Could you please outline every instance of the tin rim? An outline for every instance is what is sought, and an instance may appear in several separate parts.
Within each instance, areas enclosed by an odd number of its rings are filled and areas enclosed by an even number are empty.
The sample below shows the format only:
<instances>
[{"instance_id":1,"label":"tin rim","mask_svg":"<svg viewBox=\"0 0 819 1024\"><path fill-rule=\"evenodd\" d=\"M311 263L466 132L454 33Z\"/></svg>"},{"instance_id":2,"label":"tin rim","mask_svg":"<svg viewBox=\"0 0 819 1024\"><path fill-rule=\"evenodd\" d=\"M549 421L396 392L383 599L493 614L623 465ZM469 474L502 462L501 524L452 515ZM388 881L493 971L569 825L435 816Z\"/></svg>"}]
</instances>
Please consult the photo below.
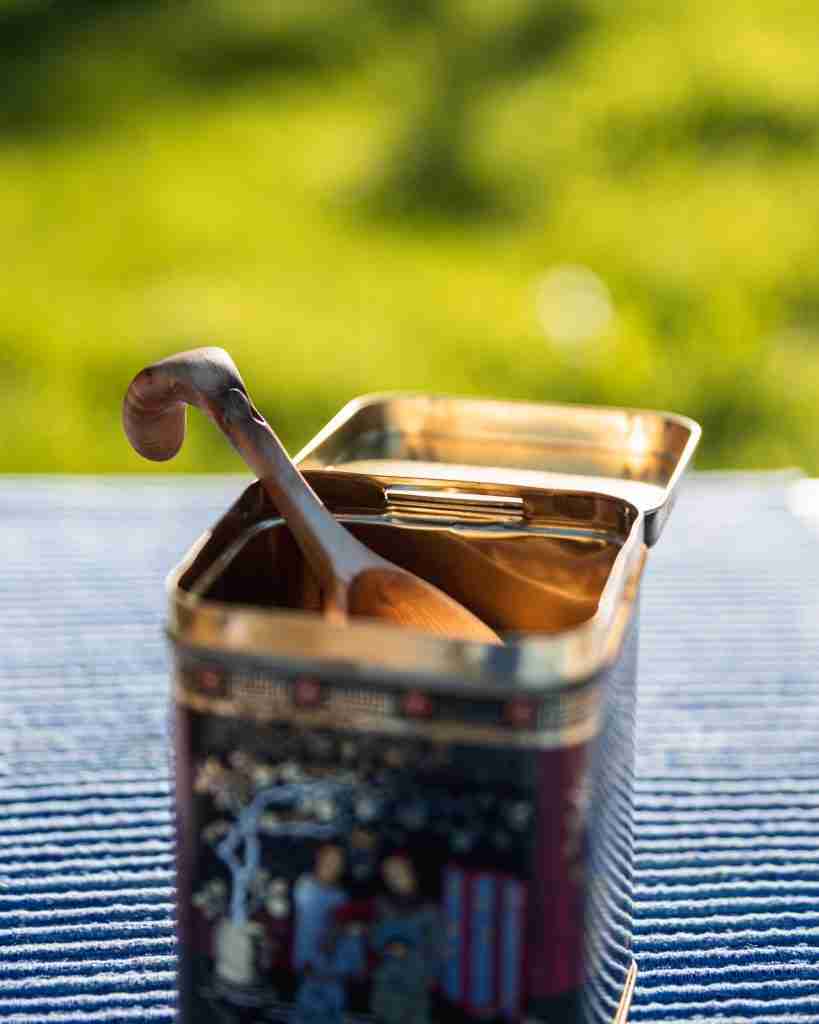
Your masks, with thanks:
<instances>
[{"instance_id":1,"label":"tin rim","mask_svg":"<svg viewBox=\"0 0 819 1024\"><path fill-rule=\"evenodd\" d=\"M633 611L646 558L642 514L637 512L616 556L593 616L575 627L553 634L510 635L504 647L454 640L369 620L350 620L345 624L332 624L314 613L280 609L275 612L255 606L210 600L181 585L183 579L212 537L212 530L203 534L168 578L169 612L168 632L173 642L183 647L222 656L261 658L269 664L303 665L306 671L319 660L325 669L337 668L340 673L363 680L390 676L397 681L422 677L433 688L447 689L470 681L484 694L508 695L512 691L534 692L576 685L596 675L615 660ZM285 522L278 517L265 520L271 527Z\"/></svg>"}]
</instances>

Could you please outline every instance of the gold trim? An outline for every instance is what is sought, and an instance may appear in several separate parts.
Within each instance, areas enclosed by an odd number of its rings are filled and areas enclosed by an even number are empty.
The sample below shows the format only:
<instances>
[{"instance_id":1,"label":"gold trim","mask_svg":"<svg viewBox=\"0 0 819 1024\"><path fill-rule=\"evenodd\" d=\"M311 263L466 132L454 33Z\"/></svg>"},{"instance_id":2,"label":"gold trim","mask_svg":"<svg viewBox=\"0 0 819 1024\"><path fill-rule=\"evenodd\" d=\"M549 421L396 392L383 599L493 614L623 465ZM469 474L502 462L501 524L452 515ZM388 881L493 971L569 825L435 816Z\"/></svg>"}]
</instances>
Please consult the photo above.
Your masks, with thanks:
<instances>
[{"instance_id":1,"label":"gold trim","mask_svg":"<svg viewBox=\"0 0 819 1024\"><path fill-rule=\"evenodd\" d=\"M504 695L550 691L588 679L616 659L623 631L631 615L646 556L641 515L637 514L610 570L595 613L580 625L554 634L505 635L505 647L458 641L367 620L351 620L339 626L314 613L214 601L199 596L198 575L183 588L180 584L204 550L210 535L201 538L168 580L170 605L169 632L174 642L200 650L259 657L275 665L308 668L310 664L335 665L361 679L377 680L385 675L405 675L434 688L461 688L466 682L480 687L480 692ZM235 535L201 572L212 580L244 541L245 532L237 539ZM259 523L244 526L251 536L258 532ZM265 516L266 525L282 522ZM452 529L448 523L429 529Z\"/></svg>"},{"instance_id":2,"label":"gold trim","mask_svg":"<svg viewBox=\"0 0 819 1024\"><path fill-rule=\"evenodd\" d=\"M412 719L342 711L335 705L314 709L285 708L283 702L270 695L259 701L218 698L191 692L182 685L177 683L175 699L177 704L196 712L236 719L250 720L261 725L280 723L314 729L350 730L358 733L416 737L444 744L460 743L496 747L555 749L588 741L597 733L597 707L585 720L562 729L537 731L498 728L449 720Z\"/></svg>"}]
</instances>

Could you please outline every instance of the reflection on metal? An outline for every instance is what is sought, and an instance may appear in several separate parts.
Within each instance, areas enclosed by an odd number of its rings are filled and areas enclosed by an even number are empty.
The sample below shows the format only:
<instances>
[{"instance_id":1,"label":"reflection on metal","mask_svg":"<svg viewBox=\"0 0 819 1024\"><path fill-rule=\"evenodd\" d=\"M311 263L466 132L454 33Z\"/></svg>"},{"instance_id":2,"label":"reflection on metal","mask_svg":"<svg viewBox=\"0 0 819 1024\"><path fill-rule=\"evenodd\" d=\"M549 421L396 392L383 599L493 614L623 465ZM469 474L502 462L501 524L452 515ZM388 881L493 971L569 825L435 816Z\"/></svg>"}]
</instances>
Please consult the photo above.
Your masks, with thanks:
<instances>
[{"instance_id":1,"label":"reflection on metal","mask_svg":"<svg viewBox=\"0 0 819 1024\"><path fill-rule=\"evenodd\" d=\"M646 543L652 544L660 534L678 483L700 439L700 427L688 418L663 412L630 409L516 402L399 393L365 396L349 403L297 456L303 469L330 468L372 476L390 488L395 485L451 487L455 481L604 493L627 500L645 514Z\"/></svg>"},{"instance_id":2,"label":"reflection on metal","mask_svg":"<svg viewBox=\"0 0 819 1024\"><path fill-rule=\"evenodd\" d=\"M633 996L637 974L637 967L636 962L632 962L631 966L628 972L625 985L618 1008L613 1019L612 1024L626 1024Z\"/></svg>"},{"instance_id":3,"label":"reflection on metal","mask_svg":"<svg viewBox=\"0 0 819 1024\"><path fill-rule=\"evenodd\" d=\"M384 490L389 509L398 512L413 513L425 516L443 515L465 520L477 519L484 521L489 514L496 522L521 521L525 514L524 502L521 498L508 495L486 494L455 489L433 490L416 487L397 485Z\"/></svg>"},{"instance_id":4,"label":"reflection on metal","mask_svg":"<svg viewBox=\"0 0 819 1024\"><path fill-rule=\"evenodd\" d=\"M338 517L366 544L386 558L417 573L448 592L505 637L505 648L460 642L360 619L339 627L314 614L319 608L318 585L261 487L252 485L218 526L200 543L170 580L171 632L180 643L210 650L296 661L311 658L352 666L360 678L387 670L429 674L435 686L447 680L471 680L489 688L549 688L591 676L616 657L620 632L627 621L643 562L642 516L624 501L600 495L542 492L506 485L505 507L525 510L524 520L498 518L494 506L476 519L463 520L433 504L433 512L396 510L382 500ZM330 507L350 505L341 473L312 472L309 480ZM469 508L481 508L475 497L496 488L477 484Z\"/></svg>"}]
</instances>

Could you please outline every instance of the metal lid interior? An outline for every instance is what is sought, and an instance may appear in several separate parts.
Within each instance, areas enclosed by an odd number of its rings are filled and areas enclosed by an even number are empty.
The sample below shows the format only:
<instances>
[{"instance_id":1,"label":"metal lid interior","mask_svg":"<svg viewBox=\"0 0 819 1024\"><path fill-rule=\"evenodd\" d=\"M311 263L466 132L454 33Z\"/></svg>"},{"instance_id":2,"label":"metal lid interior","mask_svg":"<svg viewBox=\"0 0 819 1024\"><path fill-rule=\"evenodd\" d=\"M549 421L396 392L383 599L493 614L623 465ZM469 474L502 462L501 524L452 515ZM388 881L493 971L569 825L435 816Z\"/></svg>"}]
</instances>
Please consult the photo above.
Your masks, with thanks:
<instances>
[{"instance_id":1,"label":"metal lid interior","mask_svg":"<svg viewBox=\"0 0 819 1024\"><path fill-rule=\"evenodd\" d=\"M628 501L644 514L646 544L653 544L661 532L681 478L700 439L700 426L690 419L670 413L646 410L518 402L395 393L364 396L348 403L296 457L303 469L331 468L341 472L372 477L391 489L393 494L454 492L462 485L480 483L485 487L511 485L606 494Z\"/></svg>"}]
</instances>

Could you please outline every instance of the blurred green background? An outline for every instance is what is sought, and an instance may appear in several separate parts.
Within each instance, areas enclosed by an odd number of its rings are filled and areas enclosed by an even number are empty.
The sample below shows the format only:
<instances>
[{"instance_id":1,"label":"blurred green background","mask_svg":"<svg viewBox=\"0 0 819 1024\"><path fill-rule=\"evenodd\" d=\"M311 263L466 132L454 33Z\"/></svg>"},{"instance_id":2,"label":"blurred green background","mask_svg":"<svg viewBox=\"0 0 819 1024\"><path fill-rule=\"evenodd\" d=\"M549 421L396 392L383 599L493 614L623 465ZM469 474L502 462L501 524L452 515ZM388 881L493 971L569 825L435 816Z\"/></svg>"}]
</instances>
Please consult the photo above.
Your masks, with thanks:
<instances>
[{"instance_id":1,"label":"blurred green background","mask_svg":"<svg viewBox=\"0 0 819 1024\"><path fill-rule=\"evenodd\" d=\"M293 452L348 398L369 390L406 389L669 408L697 417L705 431L699 466L754 467L793 465L819 472L819 43L815 4L786 0L627 2L596 0L165 0L0 0L0 220L3 250L0 319L1 470L84 472L156 470L127 449L118 412L127 381L146 363L181 348L220 343L233 354L260 406ZM238 460L211 426L199 423L170 471L239 469Z\"/></svg>"}]
</instances>

